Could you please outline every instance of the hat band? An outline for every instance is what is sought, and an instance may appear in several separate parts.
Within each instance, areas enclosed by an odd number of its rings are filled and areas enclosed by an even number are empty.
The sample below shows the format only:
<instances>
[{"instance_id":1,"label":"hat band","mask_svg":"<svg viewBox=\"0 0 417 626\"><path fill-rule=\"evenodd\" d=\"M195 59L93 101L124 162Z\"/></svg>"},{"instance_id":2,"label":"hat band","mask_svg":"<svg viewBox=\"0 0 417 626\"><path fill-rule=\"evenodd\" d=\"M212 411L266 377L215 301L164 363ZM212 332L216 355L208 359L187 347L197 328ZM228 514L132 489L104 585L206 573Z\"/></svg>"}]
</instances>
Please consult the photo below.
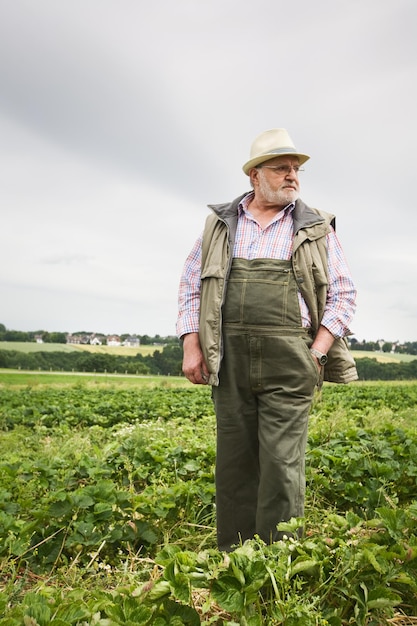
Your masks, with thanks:
<instances>
[{"instance_id":1,"label":"hat band","mask_svg":"<svg viewBox=\"0 0 417 626\"><path fill-rule=\"evenodd\" d=\"M269 150L263 153L259 156L271 154L290 153L296 153L296 149L291 147L286 147L282 148L279 148L271 150Z\"/></svg>"}]
</instances>

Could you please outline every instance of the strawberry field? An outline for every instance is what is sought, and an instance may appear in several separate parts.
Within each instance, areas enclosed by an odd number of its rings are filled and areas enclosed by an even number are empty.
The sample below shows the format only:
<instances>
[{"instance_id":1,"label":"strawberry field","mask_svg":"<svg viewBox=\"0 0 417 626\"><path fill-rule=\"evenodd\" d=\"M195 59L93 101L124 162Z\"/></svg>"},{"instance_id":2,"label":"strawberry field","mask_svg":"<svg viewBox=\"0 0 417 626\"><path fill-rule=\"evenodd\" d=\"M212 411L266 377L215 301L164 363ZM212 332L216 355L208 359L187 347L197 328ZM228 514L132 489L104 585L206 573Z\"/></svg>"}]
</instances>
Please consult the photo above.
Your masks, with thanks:
<instances>
[{"instance_id":1,"label":"strawberry field","mask_svg":"<svg viewBox=\"0 0 417 626\"><path fill-rule=\"evenodd\" d=\"M417 624L417 383L355 383L348 386L325 386L315 399L311 414L307 459L307 495L305 520L291 520L282 526L289 537L268 547L255 537L227 555L216 550L214 474L215 450L215 421L208 388L187 386L182 379L166 378L152 383L145 378L105 380L60 377L32 384L28 374L23 385L0 374L0 624L6 626L220 625L227 626L321 626ZM303 523L305 536L294 540L293 531Z\"/></svg>"}]
</instances>

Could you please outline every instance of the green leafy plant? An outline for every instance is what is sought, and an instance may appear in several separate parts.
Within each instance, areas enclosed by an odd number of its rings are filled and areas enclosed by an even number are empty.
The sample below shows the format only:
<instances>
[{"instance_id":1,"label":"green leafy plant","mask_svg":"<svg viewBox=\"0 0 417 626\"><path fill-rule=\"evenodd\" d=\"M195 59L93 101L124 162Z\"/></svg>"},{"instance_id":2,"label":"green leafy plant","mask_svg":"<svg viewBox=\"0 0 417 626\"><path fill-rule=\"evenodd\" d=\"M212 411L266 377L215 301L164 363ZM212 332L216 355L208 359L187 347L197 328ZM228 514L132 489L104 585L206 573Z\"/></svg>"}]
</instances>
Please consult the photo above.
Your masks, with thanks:
<instances>
[{"instance_id":1,"label":"green leafy plant","mask_svg":"<svg viewBox=\"0 0 417 626\"><path fill-rule=\"evenodd\" d=\"M214 492L215 422L208 388L187 388L68 385L21 387L4 385L0 390L0 621L3 626L40 626L44 624L86 626L118 624L252 626L383 626L399 615L417 616L417 454L416 449L417 383L325 386L312 407L307 455L307 489L306 518L281 525L289 538L268 546L255 538L225 555L215 547L215 496ZM295 539L295 529L304 524L305 536Z\"/></svg>"}]
</instances>

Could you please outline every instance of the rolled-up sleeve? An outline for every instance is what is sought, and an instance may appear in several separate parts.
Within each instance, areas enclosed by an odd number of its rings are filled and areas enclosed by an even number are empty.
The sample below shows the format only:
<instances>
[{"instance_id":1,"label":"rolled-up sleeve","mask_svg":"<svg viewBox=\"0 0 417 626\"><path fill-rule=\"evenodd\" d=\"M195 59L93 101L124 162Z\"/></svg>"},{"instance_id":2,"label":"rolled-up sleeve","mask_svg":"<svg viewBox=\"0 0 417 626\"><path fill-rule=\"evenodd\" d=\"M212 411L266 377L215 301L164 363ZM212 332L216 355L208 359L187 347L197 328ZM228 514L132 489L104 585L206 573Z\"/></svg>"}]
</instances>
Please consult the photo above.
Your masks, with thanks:
<instances>
[{"instance_id":1,"label":"rolled-up sleeve","mask_svg":"<svg viewBox=\"0 0 417 626\"><path fill-rule=\"evenodd\" d=\"M321 323L324 326L336 337L343 337L351 334L349 327L354 315L356 308L356 297L357 293L343 250L335 232L333 231L327 235L328 257L328 266L329 284L326 303Z\"/></svg>"},{"instance_id":2,"label":"rolled-up sleeve","mask_svg":"<svg viewBox=\"0 0 417 626\"><path fill-rule=\"evenodd\" d=\"M188 333L194 332L198 332L199 328L200 298L200 283L201 267L202 245L202 236L199 236L185 262L180 281L178 297L178 315L176 327L177 336L180 337Z\"/></svg>"}]
</instances>

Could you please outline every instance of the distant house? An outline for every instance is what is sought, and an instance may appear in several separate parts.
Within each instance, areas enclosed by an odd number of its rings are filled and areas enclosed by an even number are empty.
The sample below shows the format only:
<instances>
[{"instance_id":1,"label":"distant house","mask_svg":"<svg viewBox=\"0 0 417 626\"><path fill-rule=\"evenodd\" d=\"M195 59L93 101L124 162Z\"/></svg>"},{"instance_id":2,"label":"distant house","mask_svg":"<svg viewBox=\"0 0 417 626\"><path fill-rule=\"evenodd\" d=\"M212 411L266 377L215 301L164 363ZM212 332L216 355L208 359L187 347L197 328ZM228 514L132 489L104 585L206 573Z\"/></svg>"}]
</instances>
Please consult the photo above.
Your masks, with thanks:
<instances>
[{"instance_id":1,"label":"distant house","mask_svg":"<svg viewBox=\"0 0 417 626\"><path fill-rule=\"evenodd\" d=\"M42 335L35 335L35 339L36 343L41 344L45 343L43 341Z\"/></svg>"},{"instance_id":2,"label":"distant house","mask_svg":"<svg viewBox=\"0 0 417 626\"><path fill-rule=\"evenodd\" d=\"M89 343L92 345L102 345L102 341L95 335L91 335Z\"/></svg>"},{"instance_id":3,"label":"distant house","mask_svg":"<svg viewBox=\"0 0 417 626\"><path fill-rule=\"evenodd\" d=\"M80 335L76 335L68 334L66 338L67 345L68 344L78 345L81 344L81 337Z\"/></svg>"},{"instance_id":4,"label":"distant house","mask_svg":"<svg viewBox=\"0 0 417 626\"><path fill-rule=\"evenodd\" d=\"M116 347L121 345L121 339L119 336L115 335L110 335L108 336L107 337L107 345L110 346Z\"/></svg>"},{"instance_id":5,"label":"distant house","mask_svg":"<svg viewBox=\"0 0 417 626\"><path fill-rule=\"evenodd\" d=\"M134 335L132 336L128 336L123 342L123 346L131 347L136 348L140 346L140 338Z\"/></svg>"},{"instance_id":6,"label":"distant house","mask_svg":"<svg viewBox=\"0 0 417 626\"><path fill-rule=\"evenodd\" d=\"M69 344L78 345L86 345L90 343L90 336L88 335L76 334L77 335L68 334L66 338L66 342Z\"/></svg>"}]
</instances>

